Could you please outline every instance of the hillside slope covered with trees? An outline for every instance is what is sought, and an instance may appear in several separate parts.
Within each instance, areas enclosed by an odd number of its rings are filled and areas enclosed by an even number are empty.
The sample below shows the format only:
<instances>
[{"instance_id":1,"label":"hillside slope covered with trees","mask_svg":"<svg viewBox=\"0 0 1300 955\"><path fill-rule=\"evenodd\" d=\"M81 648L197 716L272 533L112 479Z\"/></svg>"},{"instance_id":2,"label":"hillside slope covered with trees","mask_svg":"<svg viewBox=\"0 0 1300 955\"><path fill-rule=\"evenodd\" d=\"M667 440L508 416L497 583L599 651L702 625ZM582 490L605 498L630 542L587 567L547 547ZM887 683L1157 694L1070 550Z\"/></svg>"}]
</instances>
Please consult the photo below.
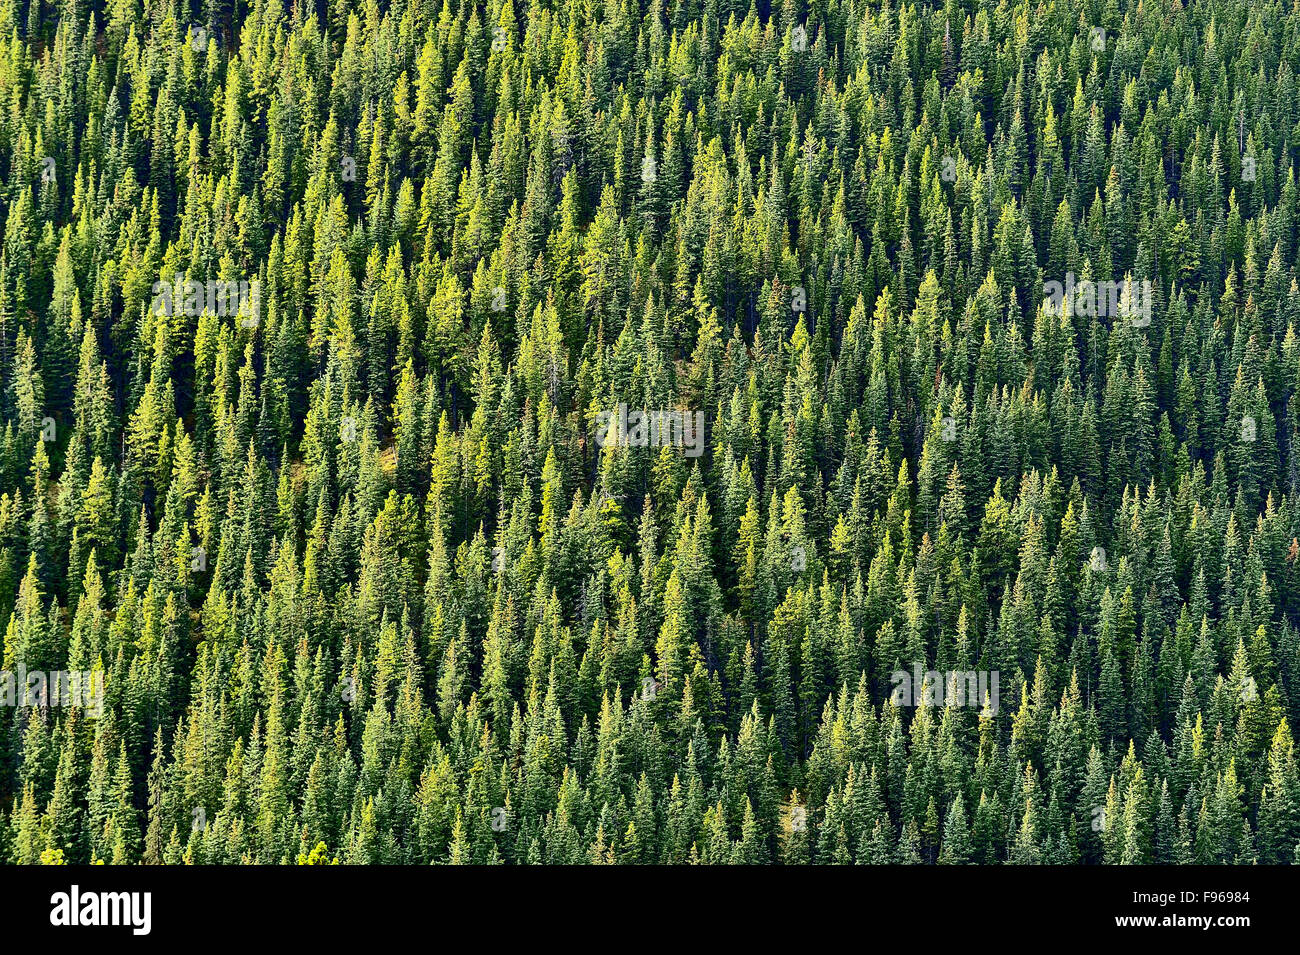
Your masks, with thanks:
<instances>
[{"instance_id":1,"label":"hillside slope covered with trees","mask_svg":"<svg viewBox=\"0 0 1300 955\"><path fill-rule=\"evenodd\" d=\"M0 670L0 855L6 862L211 863L1214 863L1293 862L1300 853L1300 500L1300 5L1272 0L947 0L638 0L204 0L0 0ZM992 693L955 698L965 672Z\"/></svg>"}]
</instances>

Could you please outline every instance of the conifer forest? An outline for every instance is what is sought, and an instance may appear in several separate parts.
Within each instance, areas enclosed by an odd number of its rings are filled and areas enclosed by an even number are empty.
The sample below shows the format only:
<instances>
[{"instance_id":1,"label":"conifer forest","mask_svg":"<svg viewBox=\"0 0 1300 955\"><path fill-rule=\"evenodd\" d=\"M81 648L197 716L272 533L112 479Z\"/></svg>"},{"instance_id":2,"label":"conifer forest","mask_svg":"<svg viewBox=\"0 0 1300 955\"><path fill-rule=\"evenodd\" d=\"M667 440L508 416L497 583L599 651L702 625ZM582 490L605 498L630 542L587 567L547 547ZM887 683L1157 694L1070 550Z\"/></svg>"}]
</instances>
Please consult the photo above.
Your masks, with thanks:
<instances>
[{"instance_id":1,"label":"conifer forest","mask_svg":"<svg viewBox=\"0 0 1300 955\"><path fill-rule=\"evenodd\" d=\"M0 0L0 859L9 864L1289 864L1300 860L1300 11L1292 0Z\"/></svg>"}]
</instances>

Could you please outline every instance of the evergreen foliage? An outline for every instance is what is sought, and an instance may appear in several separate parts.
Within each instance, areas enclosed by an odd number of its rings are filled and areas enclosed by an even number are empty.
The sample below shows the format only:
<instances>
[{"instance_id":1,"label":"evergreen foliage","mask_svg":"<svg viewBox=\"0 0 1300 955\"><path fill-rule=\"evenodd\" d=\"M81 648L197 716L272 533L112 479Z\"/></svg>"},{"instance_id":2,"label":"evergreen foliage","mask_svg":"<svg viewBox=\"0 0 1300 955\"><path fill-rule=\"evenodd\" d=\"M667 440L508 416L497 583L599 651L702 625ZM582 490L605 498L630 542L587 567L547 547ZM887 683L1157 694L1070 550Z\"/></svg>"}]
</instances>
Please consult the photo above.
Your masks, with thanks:
<instances>
[{"instance_id":1,"label":"evergreen foliage","mask_svg":"<svg viewBox=\"0 0 1300 955\"><path fill-rule=\"evenodd\" d=\"M0 1L0 670L90 672L103 688L102 709L19 699L0 707L0 858L12 863L1288 863L1300 857L1300 186L1300 6L1272 1L785 0L781 5L722 0ZM601 442L601 423L622 407L704 416L700 448ZM1149 311L1054 306L1043 290L1070 281L1150 283ZM960 705L928 676L900 706L894 671L999 674L997 706ZM254 290L234 308L210 283Z\"/></svg>"}]
</instances>

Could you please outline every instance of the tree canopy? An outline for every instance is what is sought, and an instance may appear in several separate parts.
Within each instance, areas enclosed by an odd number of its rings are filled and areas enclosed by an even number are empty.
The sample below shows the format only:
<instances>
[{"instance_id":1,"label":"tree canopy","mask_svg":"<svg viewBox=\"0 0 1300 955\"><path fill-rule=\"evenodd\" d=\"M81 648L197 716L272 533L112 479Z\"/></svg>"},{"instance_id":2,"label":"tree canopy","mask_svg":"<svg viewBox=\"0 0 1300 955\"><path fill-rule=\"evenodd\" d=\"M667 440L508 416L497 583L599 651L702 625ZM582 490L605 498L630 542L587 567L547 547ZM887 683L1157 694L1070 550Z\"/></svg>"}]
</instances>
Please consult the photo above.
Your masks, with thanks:
<instances>
[{"instance_id":1,"label":"tree canopy","mask_svg":"<svg viewBox=\"0 0 1300 955\"><path fill-rule=\"evenodd\" d=\"M5 673L89 673L98 706L16 694L0 707L0 858L12 863L1169 863L1278 863L1300 858L1300 196L1300 4L1211 0L783 0L364 0L0 0L0 612ZM700 442L611 440L599 429L623 408L704 424ZM997 696L952 705L962 674L996 677ZM894 694L898 673L923 675L905 702Z\"/></svg>"}]
</instances>

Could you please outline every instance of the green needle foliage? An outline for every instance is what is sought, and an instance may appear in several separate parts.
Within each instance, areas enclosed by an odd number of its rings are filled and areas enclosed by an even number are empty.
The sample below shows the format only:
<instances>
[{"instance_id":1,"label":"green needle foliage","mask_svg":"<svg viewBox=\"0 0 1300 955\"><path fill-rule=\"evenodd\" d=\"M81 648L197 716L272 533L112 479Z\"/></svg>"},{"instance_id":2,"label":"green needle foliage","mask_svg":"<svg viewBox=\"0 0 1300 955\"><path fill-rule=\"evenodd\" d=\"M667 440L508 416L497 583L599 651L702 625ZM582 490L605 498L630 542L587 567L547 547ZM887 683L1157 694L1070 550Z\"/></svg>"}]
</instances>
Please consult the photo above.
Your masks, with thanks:
<instances>
[{"instance_id":1,"label":"green needle foliage","mask_svg":"<svg viewBox=\"0 0 1300 955\"><path fill-rule=\"evenodd\" d=\"M1300 5L1218 0L763 0L0 0L0 763L0 858L13 863L1289 863L1300 857L1300 275Z\"/></svg>"}]
</instances>

